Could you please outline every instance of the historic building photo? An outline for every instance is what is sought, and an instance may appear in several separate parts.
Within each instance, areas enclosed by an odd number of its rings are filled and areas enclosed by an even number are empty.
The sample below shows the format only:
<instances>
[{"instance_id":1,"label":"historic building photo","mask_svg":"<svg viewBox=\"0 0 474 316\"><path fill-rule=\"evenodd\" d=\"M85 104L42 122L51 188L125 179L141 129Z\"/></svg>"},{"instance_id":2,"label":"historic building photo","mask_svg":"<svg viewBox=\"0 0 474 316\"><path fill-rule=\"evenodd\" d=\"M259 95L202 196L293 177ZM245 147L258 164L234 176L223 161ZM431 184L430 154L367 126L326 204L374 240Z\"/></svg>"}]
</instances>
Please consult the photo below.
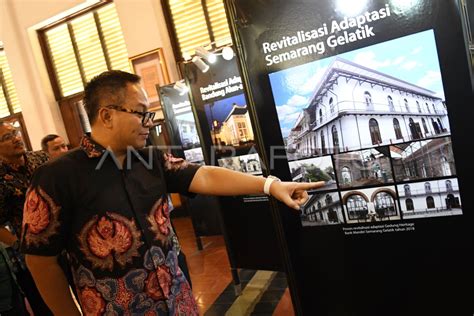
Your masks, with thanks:
<instances>
[{"instance_id":1,"label":"historic building photo","mask_svg":"<svg viewBox=\"0 0 474 316\"><path fill-rule=\"evenodd\" d=\"M343 206L346 217L347 223L358 223L382 221L400 220L400 217L397 204L397 194L394 186L385 186L383 187L379 187L367 189L348 191L341 192Z\"/></svg>"},{"instance_id":2,"label":"historic building photo","mask_svg":"<svg viewBox=\"0 0 474 316\"><path fill-rule=\"evenodd\" d=\"M443 137L432 139L391 146L390 147L392 162L394 169L395 177L397 181L409 181L430 178L451 176L456 175L455 165L450 137Z\"/></svg>"},{"instance_id":3,"label":"historic building photo","mask_svg":"<svg viewBox=\"0 0 474 316\"><path fill-rule=\"evenodd\" d=\"M311 195L309 199L302 208L301 213L302 226L332 225L343 223L343 219L341 203L338 192L329 192L327 193L319 193Z\"/></svg>"},{"instance_id":4,"label":"historic building photo","mask_svg":"<svg viewBox=\"0 0 474 316\"><path fill-rule=\"evenodd\" d=\"M325 157L320 157L288 162L292 179L292 181L299 182L311 182L326 181L326 185L322 188L316 190L314 191L319 191L323 190L326 191L333 190L337 189L337 185L335 179L335 173L332 161L331 156L323 156Z\"/></svg>"},{"instance_id":5,"label":"historic building photo","mask_svg":"<svg viewBox=\"0 0 474 316\"><path fill-rule=\"evenodd\" d=\"M388 147L385 146L374 149L370 149L334 155L335 165L340 188L345 188L365 186L393 183L392 171L391 167Z\"/></svg>"},{"instance_id":6,"label":"historic building photo","mask_svg":"<svg viewBox=\"0 0 474 316\"><path fill-rule=\"evenodd\" d=\"M450 131L446 108L444 102L431 91L424 88L384 74L341 58L336 58L328 68L320 83L316 88L308 106L300 113L286 139L286 143L289 159L316 156L384 145L399 143L442 135L449 135Z\"/></svg>"},{"instance_id":7,"label":"historic building photo","mask_svg":"<svg viewBox=\"0 0 474 316\"><path fill-rule=\"evenodd\" d=\"M255 175L259 175L262 174L262 170L260 160L258 154L254 153L256 154L243 155L238 157L240 162L241 170L243 172Z\"/></svg>"},{"instance_id":8,"label":"historic building photo","mask_svg":"<svg viewBox=\"0 0 474 316\"><path fill-rule=\"evenodd\" d=\"M204 108L211 133L212 142L216 146L234 146L234 147L250 145L254 140L254 135L247 106L245 97L242 93L238 95L205 104Z\"/></svg>"},{"instance_id":9,"label":"historic building photo","mask_svg":"<svg viewBox=\"0 0 474 316\"><path fill-rule=\"evenodd\" d=\"M410 218L431 217L457 215L462 215L462 207L459 190L458 182L457 178L450 178L441 180L416 182L398 185L398 189L402 213L404 219Z\"/></svg>"}]
</instances>

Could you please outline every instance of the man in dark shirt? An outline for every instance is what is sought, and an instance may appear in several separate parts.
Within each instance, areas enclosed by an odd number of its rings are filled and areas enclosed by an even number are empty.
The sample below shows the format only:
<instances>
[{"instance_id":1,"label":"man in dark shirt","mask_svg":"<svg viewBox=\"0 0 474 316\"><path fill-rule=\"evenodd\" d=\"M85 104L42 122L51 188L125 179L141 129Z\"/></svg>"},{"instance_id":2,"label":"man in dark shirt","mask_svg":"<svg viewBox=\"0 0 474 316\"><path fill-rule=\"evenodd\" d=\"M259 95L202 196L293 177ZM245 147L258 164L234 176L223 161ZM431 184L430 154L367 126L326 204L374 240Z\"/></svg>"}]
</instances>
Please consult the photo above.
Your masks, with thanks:
<instances>
[{"instance_id":1,"label":"man in dark shirt","mask_svg":"<svg viewBox=\"0 0 474 316\"><path fill-rule=\"evenodd\" d=\"M80 315L68 290L66 279L56 259L62 249L67 249L82 310L85 315L125 315L197 315L198 311L190 287L178 265L179 244L170 222L169 214L172 208L168 193L221 195L262 194L265 187L276 198L296 209L308 199L306 189L320 187L322 183L313 184L271 181L222 168L194 165L151 147L144 147L154 114L147 111L149 104L143 89L139 85L139 76L119 71L108 71L92 79L85 89L85 102L92 128L91 137L83 137L80 147L38 169L28 193L24 211L22 248L27 253L26 261L45 300L56 315Z\"/></svg>"},{"instance_id":2,"label":"man in dark shirt","mask_svg":"<svg viewBox=\"0 0 474 316\"><path fill-rule=\"evenodd\" d=\"M25 145L20 131L10 124L0 121L0 242L8 246L13 248L13 252L17 251L21 229L23 213L23 207L28 186L34 171L48 160L47 154L41 151L35 152L30 152L26 151ZM16 275L19 283L26 295L35 313L39 315L49 315L51 314L41 297L28 270L19 254L16 258L11 258L16 264Z\"/></svg>"}]
</instances>

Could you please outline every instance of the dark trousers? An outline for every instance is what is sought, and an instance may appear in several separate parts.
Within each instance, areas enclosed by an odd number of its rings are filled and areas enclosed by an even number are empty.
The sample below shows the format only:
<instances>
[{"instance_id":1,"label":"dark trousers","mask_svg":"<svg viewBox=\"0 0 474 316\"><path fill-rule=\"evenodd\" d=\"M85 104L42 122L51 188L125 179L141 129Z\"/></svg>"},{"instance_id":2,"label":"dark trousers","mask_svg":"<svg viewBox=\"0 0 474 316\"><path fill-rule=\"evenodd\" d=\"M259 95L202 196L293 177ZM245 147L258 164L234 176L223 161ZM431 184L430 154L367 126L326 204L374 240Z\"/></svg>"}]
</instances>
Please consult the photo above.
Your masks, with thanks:
<instances>
[{"instance_id":1,"label":"dark trousers","mask_svg":"<svg viewBox=\"0 0 474 316\"><path fill-rule=\"evenodd\" d=\"M41 296L29 271L20 269L20 271L16 273L17 280L27 299L35 315L40 316L48 316L53 314L47 306L43 300Z\"/></svg>"}]
</instances>

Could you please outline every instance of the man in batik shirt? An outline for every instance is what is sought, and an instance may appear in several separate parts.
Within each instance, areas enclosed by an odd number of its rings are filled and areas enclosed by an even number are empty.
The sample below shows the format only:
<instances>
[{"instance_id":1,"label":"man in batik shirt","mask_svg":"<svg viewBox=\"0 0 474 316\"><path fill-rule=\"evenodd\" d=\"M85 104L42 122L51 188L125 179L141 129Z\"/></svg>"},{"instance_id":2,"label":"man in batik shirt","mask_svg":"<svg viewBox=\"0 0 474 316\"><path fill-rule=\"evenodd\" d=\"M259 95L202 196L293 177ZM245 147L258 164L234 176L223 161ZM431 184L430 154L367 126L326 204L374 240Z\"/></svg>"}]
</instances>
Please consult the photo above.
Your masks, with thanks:
<instances>
[{"instance_id":1,"label":"man in batik shirt","mask_svg":"<svg viewBox=\"0 0 474 316\"><path fill-rule=\"evenodd\" d=\"M178 265L179 244L170 222L169 213L172 208L167 193L222 195L257 194L263 192L265 178L252 176L216 167L194 165L150 147L144 148L154 114L147 111L149 104L143 89L139 85L139 76L119 71L108 71L92 79L85 89L85 102L92 128L91 137L83 138L80 147L38 169L28 193L24 211L22 248L27 253L26 261L45 300L56 315L80 315L67 288L66 278L55 260L62 249L68 250L76 287L83 313L89 315L197 315L198 311L190 287ZM307 200L306 190L322 184L302 184L275 181L270 187L270 194L295 209Z\"/></svg>"},{"instance_id":2,"label":"man in batik shirt","mask_svg":"<svg viewBox=\"0 0 474 316\"><path fill-rule=\"evenodd\" d=\"M16 277L35 313L39 315L52 315L43 301L38 291L30 274L27 270L21 257L18 252L18 248L23 214L23 207L25 200L25 195L34 171L48 160L47 154L41 151L35 152L31 152L27 151L20 131L10 124L5 122L0 121L0 242L13 249L11 253L17 253L17 256L10 258L14 263Z\"/></svg>"}]
</instances>

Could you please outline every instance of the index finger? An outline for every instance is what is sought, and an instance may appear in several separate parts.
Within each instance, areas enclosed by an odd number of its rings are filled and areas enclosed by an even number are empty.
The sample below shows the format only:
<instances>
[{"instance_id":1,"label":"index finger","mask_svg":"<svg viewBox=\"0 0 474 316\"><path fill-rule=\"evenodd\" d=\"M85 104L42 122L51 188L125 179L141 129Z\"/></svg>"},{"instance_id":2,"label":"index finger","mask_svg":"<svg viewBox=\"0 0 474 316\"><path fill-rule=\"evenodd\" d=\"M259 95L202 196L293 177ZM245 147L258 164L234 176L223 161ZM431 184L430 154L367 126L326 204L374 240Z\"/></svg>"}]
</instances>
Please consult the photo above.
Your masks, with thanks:
<instances>
[{"instance_id":1,"label":"index finger","mask_svg":"<svg viewBox=\"0 0 474 316\"><path fill-rule=\"evenodd\" d=\"M326 183L325 181L317 181L319 182L303 183L298 183L297 189L303 190L307 190L316 189L323 187L327 184Z\"/></svg>"}]
</instances>

